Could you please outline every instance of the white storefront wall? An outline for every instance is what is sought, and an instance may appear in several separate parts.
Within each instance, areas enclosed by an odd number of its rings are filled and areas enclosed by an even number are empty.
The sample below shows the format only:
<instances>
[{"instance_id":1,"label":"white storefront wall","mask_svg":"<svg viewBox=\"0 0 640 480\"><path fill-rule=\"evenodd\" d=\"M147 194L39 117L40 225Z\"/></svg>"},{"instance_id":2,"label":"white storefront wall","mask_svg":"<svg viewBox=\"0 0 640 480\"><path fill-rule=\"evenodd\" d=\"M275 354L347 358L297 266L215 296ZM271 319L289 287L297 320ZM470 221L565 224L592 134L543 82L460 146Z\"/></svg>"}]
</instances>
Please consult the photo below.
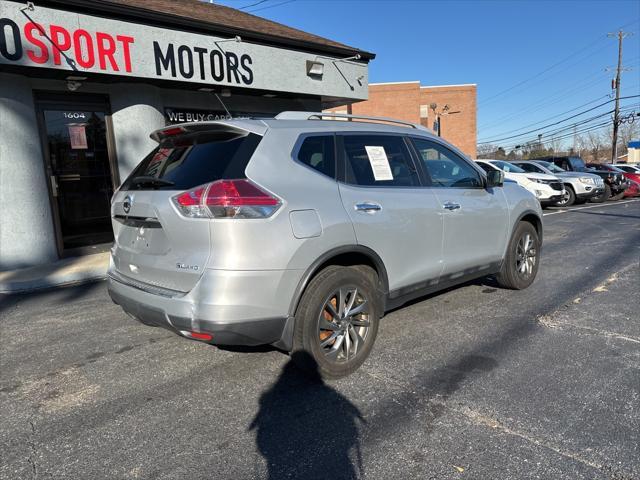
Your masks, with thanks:
<instances>
[{"instance_id":1,"label":"white storefront wall","mask_svg":"<svg viewBox=\"0 0 640 480\"><path fill-rule=\"evenodd\" d=\"M25 10L25 3L1 1L0 10L0 271L47 263L58 258L52 215L34 101L34 92L56 91L69 93L66 81L44 78L51 69L68 71L71 76L81 76L85 71L93 74L90 80L81 82L78 93L106 95L110 103L119 176L123 180L154 145L148 133L168 124L167 111L183 110L219 111L224 108L212 93L197 91L198 84L182 90L165 80L233 88L234 95L222 99L229 110L239 112L276 112L289 109L319 110L322 98L364 99L367 95L367 64L340 61L311 54L244 42L224 42L215 37L163 29L35 6L35 10ZM308 77L306 67L306 60L325 63L322 79ZM268 98L250 95L255 89L287 93L286 98ZM240 89L246 89L247 95L236 94ZM16 71L16 66L34 68ZM100 82L98 73L105 76L105 82ZM118 75L117 83L111 83L114 75ZM128 84L126 77L136 78ZM3 65L13 66L9 72Z\"/></svg>"}]
</instances>

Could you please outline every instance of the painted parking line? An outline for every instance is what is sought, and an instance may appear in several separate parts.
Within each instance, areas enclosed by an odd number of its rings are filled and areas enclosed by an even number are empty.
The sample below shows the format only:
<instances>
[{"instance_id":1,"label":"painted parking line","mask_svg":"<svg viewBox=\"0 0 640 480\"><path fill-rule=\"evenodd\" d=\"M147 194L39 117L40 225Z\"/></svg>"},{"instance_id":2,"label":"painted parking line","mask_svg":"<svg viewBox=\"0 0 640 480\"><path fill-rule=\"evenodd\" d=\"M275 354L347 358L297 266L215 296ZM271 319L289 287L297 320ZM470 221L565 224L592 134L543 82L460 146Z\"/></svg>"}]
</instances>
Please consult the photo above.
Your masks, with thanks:
<instances>
[{"instance_id":1,"label":"painted parking line","mask_svg":"<svg viewBox=\"0 0 640 480\"><path fill-rule=\"evenodd\" d=\"M614 203L602 204L591 205L582 207L578 207L569 209L560 210L547 213L543 213L543 216L556 215L554 214L569 213L578 210L594 208L601 208L611 206L619 205L627 203L635 203L639 201L638 199L631 199L633 200L619 201Z\"/></svg>"}]
</instances>

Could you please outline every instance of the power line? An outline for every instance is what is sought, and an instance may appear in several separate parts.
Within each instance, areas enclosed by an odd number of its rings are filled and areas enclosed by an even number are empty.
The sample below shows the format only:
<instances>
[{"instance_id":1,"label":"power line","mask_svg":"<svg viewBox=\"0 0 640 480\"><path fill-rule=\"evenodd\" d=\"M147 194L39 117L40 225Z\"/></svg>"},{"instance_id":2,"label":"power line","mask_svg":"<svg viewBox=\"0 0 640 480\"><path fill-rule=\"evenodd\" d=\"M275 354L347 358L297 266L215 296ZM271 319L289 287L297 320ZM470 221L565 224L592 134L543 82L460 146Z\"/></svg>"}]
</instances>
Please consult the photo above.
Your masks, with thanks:
<instances>
[{"instance_id":1,"label":"power line","mask_svg":"<svg viewBox=\"0 0 640 480\"><path fill-rule=\"evenodd\" d=\"M548 127L557 125L566 121L572 119L589 112L608 104L615 100L609 100L589 109L583 111L561 120L547 125L542 127L538 128L519 134L497 139L494 139L490 141L480 142L479 144L493 143L502 141L527 135L531 133L538 132L543 129ZM632 95L634 96L621 97L620 99L636 98L640 96L640 95Z\"/></svg>"},{"instance_id":2,"label":"power line","mask_svg":"<svg viewBox=\"0 0 640 480\"><path fill-rule=\"evenodd\" d=\"M584 119L573 124L567 125L557 128L553 130L540 132L543 136L548 137L552 137L560 133L565 131L570 130L574 127L584 125L599 119L607 116L614 112L614 110L609 110L609 111ZM621 111L629 111L638 107L635 105L629 105L622 108Z\"/></svg>"},{"instance_id":3,"label":"power line","mask_svg":"<svg viewBox=\"0 0 640 480\"><path fill-rule=\"evenodd\" d=\"M256 9L250 10L247 12L251 13L259 11L266 9L272 8L290 3L291 3L297 0L285 0L285 1L275 4L268 5L263 7L256 8Z\"/></svg>"},{"instance_id":4,"label":"power line","mask_svg":"<svg viewBox=\"0 0 640 480\"><path fill-rule=\"evenodd\" d=\"M579 54L595 45L604 40L604 37L598 39L572 54L538 73L525 79L510 87L486 99L479 103L479 105L485 104L529 82L534 79L539 77L543 75L557 66L565 62L570 60L575 57L575 55Z\"/></svg>"},{"instance_id":5,"label":"power line","mask_svg":"<svg viewBox=\"0 0 640 480\"><path fill-rule=\"evenodd\" d=\"M556 130L544 133L543 135L551 140L556 141L564 139L580 133L585 133L596 130L605 126L609 126L612 124L609 120L593 125L589 125L589 124L610 114L613 113L613 110L607 112L576 123L574 124L568 125ZM524 144L538 143L540 139L533 139L528 141L521 141L510 143L505 145L498 146L504 150L509 150ZM621 108L621 112L624 113L630 112L629 116L636 116L636 110L640 108L640 104L628 105Z\"/></svg>"},{"instance_id":6,"label":"power line","mask_svg":"<svg viewBox=\"0 0 640 480\"><path fill-rule=\"evenodd\" d=\"M548 67L534 75L527 78L504 90L486 99L482 100L479 104L479 106L491 102L495 99L543 75L558 66L564 63L579 54L589 49L600 42L606 39L606 37L600 37L579 50ZM589 58L603 49L607 47L607 45L603 45L601 49L591 53L577 62L570 65L574 65ZM636 19L620 27L622 29L635 23L640 22L640 20Z\"/></svg>"},{"instance_id":7,"label":"power line","mask_svg":"<svg viewBox=\"0 0 640 480\"><path fill-rule=\"evenodd\" d=\"M600 129L611 124L607 121L594 125L585 126L581 129L576 130L553 138L553 140L558 141L566 139L578 134L586 133ZM539 139L533 139L526 142L521 142L515 143L501 147L505 151L509 150L510 151L515 149L523 145L532 144L537 144Z\"/></svg>"},{"instance_id":8,"label":"power line","mask_svg":"<svg viewBox=\"0 0 640 480\"><path fill-rule=\"evenodd\" d=\"M584 78L580 81L568 87L565 87L550 94L541 102L537 101L520 108L515 112L499 118L489 124L486 123L479 126L480 131L494 128L505 123L511 119L519 116L524 112L528 112L532 113L540 110L549 105L557 103L557 99L565 99L580 93L584 91L593 85L603 81L602 79L606 74L603 69ZM594 76L599 76L595 80L591 80Z\"/></svg>"},{"instance_id":9,"label":"power line","mask_svg":"<svg viewBox=\"0 0 640 480\"><path fill-rule=\"evenodd\" d=\"M270 0L261 0L259 1L249 5L244 6L239 8L239 10L243 10L244 9L253 7L259 5L268 1Z\"/></svg>"},{"instance_id":10,"label":"power line","mask_svg":"<svg viewBox=\"0 0 640 480\"><path fill-rule=\"evenodd\" d=\"M566 99L582 92L589 87L602 81L602 76L608 74L604 71L599 71L584 78L583 80L569 87L559 90L547 97L547 101L541 103L537 102L528 105L520 109L516 112L500 118L488 124L479 125L478 129L486 131L508 122L510 120L521 115L526 112L531 113L541 110L547 106L556 103L558 98ZM510 133L528 127L524 126L517 129L496 134L491 134L494 136ZM627 63L628 67L636 65L637 61L640 57L638 57L631 63ZM582 84L585 80L590 79L595 76L600 77L592 81ZM604 95L591 103L610 95ZM556 118L554 116L547 118ZM572 92L568 94L564 93Z\"/></svg>"},{"instance_id":11,"label":"power line","mask_svg":"<svg viewBox=\"0 0 640 480\"><path fill-rule=\"evenodd\" d=\"M505 135L511 133L517 132L524 129L547 121L560 116L565 115L574 111L601 100L604 98L608 97L608 95L604 95L584 104L566 111L541 120L521 127L516 129L511 130L500 133L499 135Z\"/></svg>"}]
</instances>

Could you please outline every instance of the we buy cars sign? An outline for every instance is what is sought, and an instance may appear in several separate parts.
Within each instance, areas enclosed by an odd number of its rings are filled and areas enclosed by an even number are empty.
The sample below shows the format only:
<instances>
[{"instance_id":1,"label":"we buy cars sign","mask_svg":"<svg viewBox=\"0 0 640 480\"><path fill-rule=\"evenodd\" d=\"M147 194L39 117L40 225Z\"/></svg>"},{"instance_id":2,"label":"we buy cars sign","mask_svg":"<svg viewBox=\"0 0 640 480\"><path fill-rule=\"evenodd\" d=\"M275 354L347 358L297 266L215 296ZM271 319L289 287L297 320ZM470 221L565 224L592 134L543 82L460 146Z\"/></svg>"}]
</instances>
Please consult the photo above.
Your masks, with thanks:
<instances>
[{"instance_id":1,"label":"we buy cars sign","mask_svg":"<svg viewBox=\"0 0 640 480\"><path fill-rule=\"evenodd\" d=\"M30 10L26 4L2 0L0 4L0 65L26 66L31 67L186 82L359 99L367 99L367 65L353 62L337 62L332 58L234 40L137 24L37 6ZM310 78L306 70L306 60L318 60L337 67L326 68L322 79Z\"/></svg>"}]
</instances>

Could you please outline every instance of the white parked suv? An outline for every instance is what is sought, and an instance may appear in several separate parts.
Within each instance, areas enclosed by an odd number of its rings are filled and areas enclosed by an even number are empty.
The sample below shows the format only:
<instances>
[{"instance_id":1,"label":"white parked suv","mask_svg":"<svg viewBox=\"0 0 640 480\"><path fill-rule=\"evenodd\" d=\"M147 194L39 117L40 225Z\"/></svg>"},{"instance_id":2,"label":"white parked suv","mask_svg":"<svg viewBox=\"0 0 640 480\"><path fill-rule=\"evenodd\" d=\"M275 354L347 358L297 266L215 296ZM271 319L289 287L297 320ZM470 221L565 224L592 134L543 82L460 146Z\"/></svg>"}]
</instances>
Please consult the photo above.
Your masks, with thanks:
<instances>
[{"instance_id":1,"label":"white parked suv","mask_svg":"<svg viewBox=\"0 0 640 480\"><path fill-rule=\"evenodd\" d=\"M487 172L494 170L499 170L503 171L507 180L513 180L526 189L533 193L543 206L555 205L565 197L565 191L563 182L553 175L527 172L521 168L505 161L499 160L476 160L479 166Z\"/></svg>"},{"instance_id":2,"label":"white parked suv","mask_svg":"<svg viewBox=\"0 0 640 480\"><path fill-rule=\"evenodd\" d=\"M556 206L563 207L568 207L575 203L579 204L604 194L605 186L603 179L598 175L582 172L570 172L562 169L553 163L542 160L532 160L528 161L516 161L510 162L529 173L542 173L557 176L564 184L566 193L561 200L556 203Z\"/></svg>"}]
</instances>

